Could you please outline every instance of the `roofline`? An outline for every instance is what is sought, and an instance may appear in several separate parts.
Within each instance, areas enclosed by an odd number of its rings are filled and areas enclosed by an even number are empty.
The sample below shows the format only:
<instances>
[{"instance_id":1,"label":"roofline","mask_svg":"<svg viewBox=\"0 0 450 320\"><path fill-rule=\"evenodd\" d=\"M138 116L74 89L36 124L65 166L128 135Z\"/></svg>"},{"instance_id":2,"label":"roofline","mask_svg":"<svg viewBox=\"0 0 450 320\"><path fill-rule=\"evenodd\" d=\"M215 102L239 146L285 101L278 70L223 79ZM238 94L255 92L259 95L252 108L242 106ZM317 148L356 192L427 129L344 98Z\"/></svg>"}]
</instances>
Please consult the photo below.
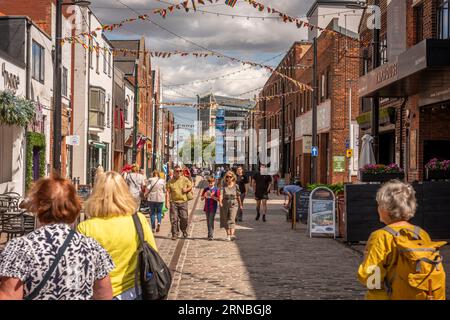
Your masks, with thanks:
<instances>
[{"instance_id":1,"label":"roofline","mask_svg":"<svg viewBox=\"0 0 450 320\"><path fill-rule=\"evenodd\" d=\"M330 1L322 0L318 0L314 2L314 3L309 10L308 9L307 16L308 18L312 16L313 13L318 6L319 4L330 5L338 5L355 4L359 2L355 0L351 1L350 0L346 1Z\"/></svg>"},{"instance_id":2,"label":"roofline","mask_svg":"<svg viewBox=\"0 0 450 320\"><path fill-rule=\"evenodd\" d=\"M35 23L30 17L22 15L7 15L3 16L0 16L0 20L10 20L14 19L15 20L25 20L37 29L48 38L48 40L52 41L52 40L51 36Z\"/></svg>"}]
</instances>

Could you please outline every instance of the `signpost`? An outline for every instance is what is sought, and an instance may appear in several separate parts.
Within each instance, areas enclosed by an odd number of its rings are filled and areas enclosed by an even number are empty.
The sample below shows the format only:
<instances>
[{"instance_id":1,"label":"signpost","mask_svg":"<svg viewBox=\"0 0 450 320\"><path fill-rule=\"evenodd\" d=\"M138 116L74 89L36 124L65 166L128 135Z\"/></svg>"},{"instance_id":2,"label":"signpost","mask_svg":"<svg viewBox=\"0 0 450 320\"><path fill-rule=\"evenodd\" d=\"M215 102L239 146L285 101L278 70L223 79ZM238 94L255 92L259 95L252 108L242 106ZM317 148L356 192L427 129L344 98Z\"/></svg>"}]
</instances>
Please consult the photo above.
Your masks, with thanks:
<instances>
[{"instance_id":1,"label":"signpost","mask_svg":"<svg viewBox=\"0 0 450 320\"><path fill-rule=\"evenodd\" d=\"M318 147L314 146L312 147L311 148L311 156L314 157L318 157Z\"/></svg>"},{"instance_id":2,"label":"signpost","mask_svg":"<svg viewBox=\"0 0 450 320\"><path fill-rule=\"evenodd\" d=\"M309 216L308 221L310 237L311 238L313 234L332 234L334 238L336 237L335 214L335 196L333 192L328 188L324 187L318 187L311 192L309 199Z\"/></svg>"}]
</instances>

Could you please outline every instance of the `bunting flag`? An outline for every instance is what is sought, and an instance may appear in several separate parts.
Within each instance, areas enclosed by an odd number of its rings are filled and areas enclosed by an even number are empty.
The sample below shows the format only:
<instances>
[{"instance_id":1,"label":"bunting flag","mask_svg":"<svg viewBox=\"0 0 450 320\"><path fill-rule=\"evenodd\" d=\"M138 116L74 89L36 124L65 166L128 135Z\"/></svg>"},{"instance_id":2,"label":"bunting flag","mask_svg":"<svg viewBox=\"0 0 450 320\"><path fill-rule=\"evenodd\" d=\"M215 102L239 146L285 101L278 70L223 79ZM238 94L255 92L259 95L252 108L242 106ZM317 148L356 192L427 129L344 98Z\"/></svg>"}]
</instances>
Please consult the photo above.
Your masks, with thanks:
<instances>
[{"instance_id":1,"label":"bunting flag","mask_svg":"<svg viewBox=\"0 0 450 320\"><path fill-rule=\"evenodd\" d=\"M236 5L237 1L238 0L226 0L225 3L227 5L231 7L234 7Z\"/></svg>"}]
</instances>

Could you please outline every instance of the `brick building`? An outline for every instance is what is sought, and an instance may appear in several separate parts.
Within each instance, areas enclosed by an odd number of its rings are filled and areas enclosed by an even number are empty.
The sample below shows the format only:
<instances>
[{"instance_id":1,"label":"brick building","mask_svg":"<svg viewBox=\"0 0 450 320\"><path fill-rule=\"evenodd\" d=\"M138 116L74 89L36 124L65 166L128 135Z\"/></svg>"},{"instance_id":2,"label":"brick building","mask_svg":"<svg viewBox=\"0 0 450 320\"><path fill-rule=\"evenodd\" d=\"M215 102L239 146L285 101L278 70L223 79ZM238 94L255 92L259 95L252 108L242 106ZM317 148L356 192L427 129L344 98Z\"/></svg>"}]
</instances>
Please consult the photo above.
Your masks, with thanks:
<instances>
[{"instance_id":1,"label":"brick building","mask_svg":"<svg viewBox=\"0 0 450 320\"><path fill-rule=\"evenodd\" d=\"M450 130L448 126L450 122L450 26L448 12L449 0L438 0L376 1L370 0L369 5L379 4L381 11L381 24L378 55L374 55L376 45L361 47L361 57L359 87L358 92L361 99L359 121L362 133L373 133L371 119L373 115L373 100L378 99L379 105L378 148L378 162L386 164L395 162L405 169L407 181L424 180L426 176L424 167L431 158L450 159ZM360 25L360 38L370 44L375 42L373 29L369 28L373 15L370 10L366 10ZM374 63L373 59L377 59L379 67L373 68Z\"/></svg>"},{"instance_id":2,"label":"brick building","mask_svg":"<svg viewBox=\"0 0 450 320\"><path fill-rule=\"evenodd\" d=\"M149 52L146 49L145 38L134 40L115 40L111 42L115 48L131 50L128 54L119 53L114 56L114 62L117 67L125 73L125 77L134 87L137 86L138 95L135 97L138 108L132 116L131 123L136 115L138 121L138 141L145 138L146 142L141 148L138 148L137 152L136 161L149 177L152 168L153 156L152 143L153 139L152 134L152 128L154 108L153 98L151 61ZM137 75L134 69L137 61ZM133 139L133 133L126 140Z\"/></svg>"},{"instance_id":3,"label":"brick building","mask_svg":"<svg viewBox=\"0 0 450 320\"><path fill-rule=\"evenodd\" d=\"M311 43L295 43L288 52L277 68L278 71L305 84L316 88L317 100L317 127L318 155L316 173L318 183L340 183L349 181L349 169L351 165L352 176L356 176L355 158L346 159L347 139L349 147L355 146L356 139L350 136L350 120L353 130L356 126L355 118L358 113L356 94L352 95L352 110L351 121L349 117L349 88L355 93L359 67L358 58L359 45L356 34L339 26L338 19L332 19L327 28L336 32L332 33L322 33L317 39L317 84L313 85L313 72L314 50ZM297 176L305 185L311 181L311 154L312 114L313 92L307 90L301 92L287 80L283 80L274 73L269 79L261 94L258 110L263 117L259 127L269 129L280 129L280 141L284 140L280 149L280 172L284 172L286 180L292 180ZM264 98L273 96L282 95L278 98L270 99ZM270 135L268 140L272 143Z\"/></svg>"}]
</instances>

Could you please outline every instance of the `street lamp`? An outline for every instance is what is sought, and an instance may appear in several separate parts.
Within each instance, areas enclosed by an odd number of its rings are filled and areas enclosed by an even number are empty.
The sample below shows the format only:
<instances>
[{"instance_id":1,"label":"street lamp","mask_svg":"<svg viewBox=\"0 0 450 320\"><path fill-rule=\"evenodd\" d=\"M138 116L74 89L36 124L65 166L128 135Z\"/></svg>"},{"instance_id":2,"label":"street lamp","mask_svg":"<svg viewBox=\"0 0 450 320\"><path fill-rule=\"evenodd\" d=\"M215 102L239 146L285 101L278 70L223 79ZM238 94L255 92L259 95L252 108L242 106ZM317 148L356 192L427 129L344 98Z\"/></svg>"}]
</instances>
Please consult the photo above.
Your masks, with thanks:
<instances>
[{"instance_id":1,"label":"street lamp","mask_svg":"<svg viewBox=\"0 0 450 320\"><path fill-rule=\"evenodd\" d=\"M56 7L56 28L55 41L54 64L54 85L53 83L54 105L53 122L54 126L53 131L53 168L56 172L61 173L61 148L62 136L61 132L62 122L62 112L61 108L62 102L61 84L62 80L62 46L61 42L62 38L62 5L76 5L80 7L88 7L92 2L85 0L76 0L73 2L67 3L63 3L63 0L57 0Z\"/></svg>"}]
</instances>

